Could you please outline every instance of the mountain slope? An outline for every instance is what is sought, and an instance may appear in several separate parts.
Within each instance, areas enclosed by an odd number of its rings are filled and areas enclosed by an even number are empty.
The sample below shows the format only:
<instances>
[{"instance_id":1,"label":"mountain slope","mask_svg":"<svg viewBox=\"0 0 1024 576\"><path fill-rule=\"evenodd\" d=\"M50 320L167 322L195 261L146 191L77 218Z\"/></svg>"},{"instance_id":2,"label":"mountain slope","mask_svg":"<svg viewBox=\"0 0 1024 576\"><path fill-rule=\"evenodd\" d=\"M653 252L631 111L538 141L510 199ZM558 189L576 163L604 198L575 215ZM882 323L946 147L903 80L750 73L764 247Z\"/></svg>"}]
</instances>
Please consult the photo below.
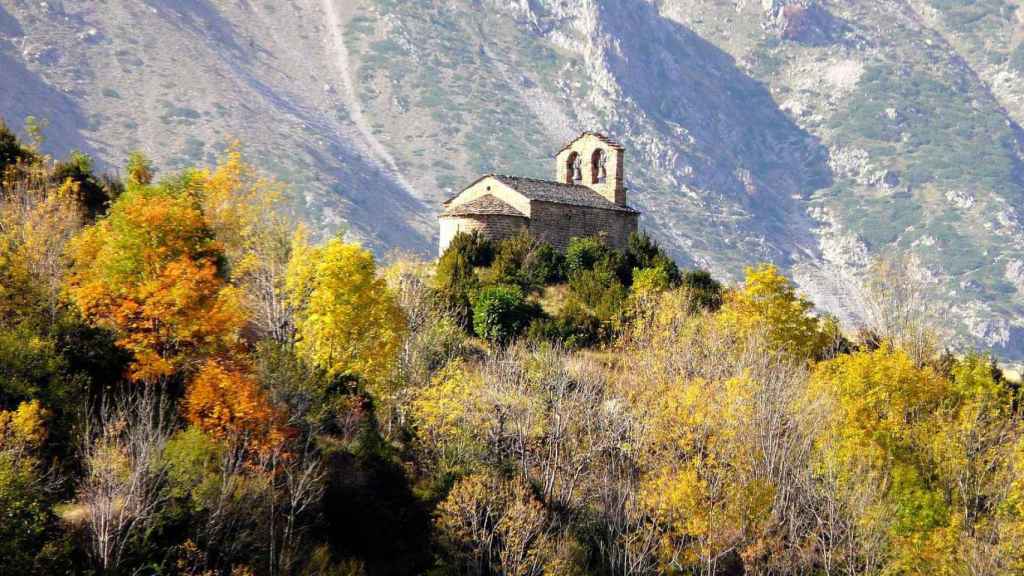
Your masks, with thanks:
<instances>
[{"instance_id":1,"label":"mountain slope","mask_svg":"<svg viewBox=\"0 0 1024 576\"><path fill-rule=\"evenodd\" d=\"M625 143L631 200L646 212L642 223L679 258L734 279L748 263L768 259L788 268L818 303L851 321L857 317L856 282L873 254L912 253L962 341L991 346L1008 357L1024 358L1024 238L1019 221L1024 199L1018 118L1024 116L1019 9L1005 0L759 0L472 0L110 1L94 4L0 0L0 70L3 74L0 113L15 121L30 113L50 118L53 149L80 148L115 166L132 148L144 148L164 170L213 159L228 138L240 138L257 161L293 184L297 199L323 231L345 226L380 250L396 247L430 253L439 201L483 172L551 177L554 151L582 129L604 129Z\"/></svg>"}]
</instances>

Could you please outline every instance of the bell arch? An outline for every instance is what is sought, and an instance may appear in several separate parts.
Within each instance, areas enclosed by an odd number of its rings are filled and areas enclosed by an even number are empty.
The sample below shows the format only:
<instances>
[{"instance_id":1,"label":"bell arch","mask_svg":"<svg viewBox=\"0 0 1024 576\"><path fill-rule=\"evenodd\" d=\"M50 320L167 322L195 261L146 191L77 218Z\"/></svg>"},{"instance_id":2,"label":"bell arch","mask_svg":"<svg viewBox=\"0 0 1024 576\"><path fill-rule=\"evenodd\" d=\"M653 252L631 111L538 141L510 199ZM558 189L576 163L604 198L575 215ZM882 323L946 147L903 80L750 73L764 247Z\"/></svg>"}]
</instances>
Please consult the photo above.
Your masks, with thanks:
<instances>
[{"instance_id":1,"label":"bell arch","mask_svg":"<svg viewBox=\"0 0 1024 576\"><path fill-rule=\"evenodd\" d=\"M565 184L579 184L583 182L582 168L580 155L577 152L573 151L566 157L565 172Z\"/></svg>"},{"instance_id":2,"label":"bell arch","mask_svg":"<svg viewBox=\"0 0 1024 576\"><path fill-rule=\"evenodd\" d=\"M603 148L596 148L591 155L591 184L604 184L607 180L607 154Z\"/></svg>"}]
</instances>

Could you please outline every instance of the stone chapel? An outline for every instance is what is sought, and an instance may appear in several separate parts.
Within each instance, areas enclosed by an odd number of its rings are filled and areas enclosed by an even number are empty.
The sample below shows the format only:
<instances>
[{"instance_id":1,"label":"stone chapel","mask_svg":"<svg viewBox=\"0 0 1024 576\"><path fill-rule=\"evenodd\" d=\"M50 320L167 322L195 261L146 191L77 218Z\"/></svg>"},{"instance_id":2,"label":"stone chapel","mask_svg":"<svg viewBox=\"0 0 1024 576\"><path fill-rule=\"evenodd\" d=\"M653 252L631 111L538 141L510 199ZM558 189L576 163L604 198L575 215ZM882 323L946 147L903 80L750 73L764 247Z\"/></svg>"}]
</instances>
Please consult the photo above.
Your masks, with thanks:
<instances>
[{"instance_id":1,"label":"stone chapel","mask_svg":"<svg viewBox=\"0 0 1024 576\"><path fill-rule=\"evenodd\" d=\"M556 154L556 179L552 181L492 174L481 177L443 204L444 209L439 217L440 227L439 255L443 253L457 233L477 231L494 241L511 236L525 228L535 237L563 251L572 237L603 236L613 248L624 248L630 235L638 229L639 212L628 205L624 177L624 147L602 134L585 132Z\"/></svg>"}]
</instances>

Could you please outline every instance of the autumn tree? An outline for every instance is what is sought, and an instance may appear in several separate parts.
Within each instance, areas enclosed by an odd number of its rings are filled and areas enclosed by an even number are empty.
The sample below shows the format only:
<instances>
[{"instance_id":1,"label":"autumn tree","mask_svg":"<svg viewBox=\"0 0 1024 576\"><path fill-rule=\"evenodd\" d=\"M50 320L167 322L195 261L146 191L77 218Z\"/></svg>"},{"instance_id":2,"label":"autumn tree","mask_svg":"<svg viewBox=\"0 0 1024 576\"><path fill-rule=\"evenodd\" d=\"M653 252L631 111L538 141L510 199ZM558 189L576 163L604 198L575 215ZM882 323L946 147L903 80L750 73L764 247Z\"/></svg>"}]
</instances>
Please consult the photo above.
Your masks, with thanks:
<instances>
[{"instance_id":1,"label":"autumn tree","mask_svg":"<svg viewBox=\"0 0 1024 576\"><path fill-rule=\"evenodd\" d=\"M455 361L438 371L430 384L418 390L415 398L411 403L412 422L419 447L423 450L423 457L438 474L464 473L473 470L482 458L486 446L477 432L485 425L484 389L479 381L469 373L461 362Z\"/></svg>"},{"instance_id":2,"label":"autumn tree","mask_svg":"<svg viewBox=\"0 0 1024 576\"><path fill-rule=\"evenodd\" d=\"M246 163L237 142L231 145L215 168L195 171L192 184L210 228L222 246L231 269L232 280L241 290L241 299L251 323L261 335L281 342L290 343L294 337L294 312L286 287L287 266L296 242L305 242L305 230L297 221L287 203L283 185L261 176L254 167Z\"/></svg>"},{"instance_id":3,"label":"autumn tree","mask_svg":"<svg viewBox=\"0 0 1024 576\"><path fill-rule=\"evenodd\" d=\"M69 180L55 186L51 182L45 166L40 164L25 168L18 174L9 177L0 188L0 284L0 316L9 319L17 317L25 318L35 314L54 322L62 302L61 293L68 263L65 251L67 244L82 226L83 215L78 196L78 186Z\"/></svg>"},{"instance_id":4,"label":"autumn tree","mask_svg":"<svg viewBox=\"0 0 1024 576\"><path fill-rule=\"evenodd\" d=\"M413 426L425 460L440 476L465 475L465 493L448 495L452 505L470 506L460 499L486 489L490 499L513 485L531 486L536 503L517 511L537 508L537 512L560 518L588 518L602 521L592 527L593 540L574 541L570 522L547 526L543 553L535 552L547 558L558 557L572 565L573 548L595 553L604 564L630 574L649 573L653 563L648 562L655 541L643 514L636 505L634 455L629 447L635 444L634 420L624 411L623 400L612 395L604 370L589 361L554 348L519 344L490 355L474 374L464 363L455 363L442 370L431 385L420 390L412 406ZM473 506L505 508L511 504L503 499L480 502L473 496ZM501 535L489 532L471 537L477 545ZM477 514L447 509L445 514ZM467 515L457 522L474 522ZM480 488L480 482L490 483L487 489Z\"/></svg>"},{"instance_id":5,"label":"autumn tree","mask_svg":"<svg viewBox=\"0 0 1024 576\"><path fill-rule=\"evenodd\" d=\"M129 190L113 204L108 215L84 230L71 244L72 270L69 280L69 293L86 319L117 331L119 344L134 355L130 377L138 381L150 381L169 376L194 362L199 355L226 350L235 345L244 318L237 289L227 283L222 266L223 250L213 235L193 197L180 187L167 184L154 187L139 187Z\"/></svg>"},{"instance_id":6,"label":"autumn tree","mask_svg":"<svg viewBox=\"0 0 1024 576\"><path fill-rule=\"evenodd\" d=\"M127 180L129 185L138 186L147 186L151 184L154 176L154 169L151 161L142 151L133 151L128 157L126 165Z\"/></svg>"},{"instance_id":7,"label":"autumn tree","mask_svg":"<svg viewBox=\"0 0 1024 576\"><path fill-rule=\"evenodd\" d=\"M768 336L768 344L777 350L783 350L797 358L812 359L826 352L838 333L838 328L833 320L820 318L812 313L813 303L798 295L793 284L772 265L764 265L747 269L745 281L743 285L727 293L717 317L722 324L742 337L761 330Z\"/></svg>"},{"instance_id":8,"label":"autumn tree","mask_svg":"<svg viewBox=\"0 0 1024 576\"><path fill-rule=\"evenodd\" d=\"M345 376L360 379L378 400L387 400L394 391L389 388L395 372L397 356L407 327L402 311L383 278L378 276L374 257L362 247L335 239L322 246L298 246L289 265L287 281L291 302L296 310L297 349L315 365L322 367L332 376Z\"/></svg>"},{"instance_id":9,"label":"autumn tree","mask_svg":"<svg viewBox=\"0 0 1024 576\"><path fill-rule=\"evenodd\" d=\"M448 557L457 566L456 572L477 575L494 573L518 576L538 576L548 573L545 566L555 558L555 540L552 533L551 522L543 506L523 483L486 475L471 475L459 481L438 508L435 524Z\"/></svg>"},{"instance_id":10,"label":"autumn tree","mask_svg":"<svg viewBox=\"0 0 1024 576\"><path fill-rule=\"evenodd\" d=\"M459 356L464 348L466 338L455 316L436 295L431 285L432 266L410 258L397 258L384 270L384 277L406 319L407 328L398 357L398 376L404 384L416 388L429 384L433 374Z\"/></svg>"},{"instance_id":11,"label":"autumn tree","mask_svg":"<svg viewBox=\"0 0 1024 576\"><path fill-rule=\"evenodd\" d=\"M0 524L0 571L7 572L23 571L37 564L37 557L45 546L48 528L54 520L49 504L50 492L55 488L56 480L45 468L42 449L47 437L46 421L51 414L37 401L22 402L15 410L0 410L0 516L3 520Z\"/></svg>"},{"instance_id":12,"label":"autumn tree","mask_svg":"<svg viewBox=\"0 0 1024 576\"><path fill-rule=\"evenodd\" d=\"M270 403L249 369L220 360L211 359L206 361L189 384L184 401L184 412L187 420L215 438L221 440L238 441L258 452L265 452L277 449L285 437L280 415Z\"/></svg>"},{"instance_id":13,"label":"autumn tree","mask_svg":"<svg viewBox=\"0 0 1024 576\"><path fill-rule=\"evenodd\" d=\"M848 554L853 565L901 573L1000 573L1010 568L1014 554L1006 554L1021 543L1018 535L1001 531L1001 513L1011 499L1006 492L1015 474L1013 450L1020 438L1020 419L1014 412L1015 392L995 377L990 364L981 357L968 357L957 362L949 376L916 361L908 352L887 344L877 349L839 357L818 366L811 382L810 394L828 401L830 409L826 428L816 442L817 471L835 471L823 480L833 484L837 507L856 518L850 523L855 532ZM872 495L866 503L860 496Z\"/></svg>"},{"instance_id":14,"label":"autumn tree","mask_svg":"<svg viewBox=\"0 0 1024 576\"><path fill-rule=\"evenodd\" d=\"M937 312L934 308L928 285L918 263L911 257L905 255L879 258L871 263L860 286L858 297L855 301L864 320L868 338L888 342L908 352L917 362L925 362L937 356L940 351L939 343L939 333L936 320Z\"/></svg>"},{"instance_id":15,"label":"autumn tree","mask_svg":"<svg viewBox=\"0 0 1024 576\"><path fill-rule=\"evenodd\" d=\"M753 324L740 331L719 316L727 311L713 313L693 304L694 294L686 287L663 293L639 311L624 343L628 377L623 383L632 415L638 422L639 502L658 528L658 557L662 570L680 570L708 574L740 565L751 572L790 573L810 568L802 549L812 534L805 509L807 490L802 474L810 458L810 444L817 428L814 414L796 409L807 387L806 362L777 347L770 326Z\"/></svg>"}]
</instances>

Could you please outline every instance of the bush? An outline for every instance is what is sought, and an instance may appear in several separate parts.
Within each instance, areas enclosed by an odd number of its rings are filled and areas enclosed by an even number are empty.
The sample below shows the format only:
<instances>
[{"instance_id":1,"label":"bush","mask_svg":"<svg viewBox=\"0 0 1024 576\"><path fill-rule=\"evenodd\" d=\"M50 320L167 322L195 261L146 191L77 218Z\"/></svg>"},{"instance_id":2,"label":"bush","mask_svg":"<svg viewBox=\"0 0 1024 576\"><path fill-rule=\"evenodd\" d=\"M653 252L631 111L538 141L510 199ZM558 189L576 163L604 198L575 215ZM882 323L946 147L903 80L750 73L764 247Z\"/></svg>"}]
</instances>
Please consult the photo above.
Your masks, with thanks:
<instances>
[{"instance_id":1,"label":"bush","mask_svg":"<svg viewBox=\"0 0 1024 576\"><path fill-rule=\"evenodd\" d=\"M471 233L458 233L452 240L442 256L442 259L452 253L462 254L473 267L490 266L494 259L494 247L492 242L488 239L480 235L477 230Z\"/></svg>"},{"instance_id":2,"label":"bush","mask_svg":"<svg viewBox=\"0 0 1024 576\"><path fill-rule=\"evenodd\" d=\"M584 237L572 238L568 245L565 256L565 269L568 276L572 276L586 270L592 270L598 262L606 259L610 250L599 237Z\"/></svg>"},{"instance_id":3,"label":"bush","mask_svg":"<svg viewBox=\"0 0 1024 576\"><path fill-rule=\"evenodd\" d=\"M680 270L676 264L645 232L630 234L625 255L625 264L631 272L640 269L654 269L659 268L663 270L671 287L678 286L681 280Z\"/></svg>"},{"instance_id":4,"label":"bush","mask_svg":"<svg viewBox=\"0 0 1024 576\"><path fill-rule=\"evenodd\" d=\"M591 270L585 270L571 276L569 281L570 289L579 302L587 306L602 320L610 320L619 314L628 292L619 279L612 271L602 268Z\"/></svg>"},{"instance_id":5,"label":"bush","mask_svg":"<svg viewBox=\"0 0 1024 576\"><path fill-rule=\"evenodd\" d=\"M35 154L29 149L21 144L14 132L9 129L1 117L0 120L0 177L8 166L21 162L30 162L35 159Z\"/></svg>"},{"instance_id":6,"label":"bush","mask_svg":"<svg viewBox=\"0 0 1024 576\"><path fill-rule=\"evenodd\" d=\"M436 276L436 293L440 307L449 312L459 325L464 329L469 329L472 321L472 308L470 296L477 288L479 283L472 264L464 251L448 249L438 262Z\"/></svg>"},{"instance_id":7,"label":"bush","mask_svg":"<svg viewBox=\"0 0 1024 576\"><path fill-rule=\"evenodd\" d=\"M666 290L671 287L671 283L669 273L662 266L643 268L634 268L633 275L632 293L637 296L642 297L649 296Z\"/></svg>"},{"instance_id":8,"label":"bush","mask_svg":"<svg viewBox=\"0 0 1024 576\"><path fill-rule=\"evenodd\" d=\"M722 285L712 277L709 272L702 270L691 270L682 275L680 285L688 289L694 303L698 308L709 311L717 311L723 303L723 292Z\"/></svg>"},{"instance_id":9,"label":"bush","mask_svg":"<svg viewBox=\"0 0 1024 576\"><path fill-rule=\"evenodd\" d=\"M70 179L78 185L80 200L88 215L93 218L105 211L111 200L111 194L104 182L95 175L91 157L78 151L72 151L66 160L58 162L54 168L53 179L55 183L63 182ZM114 187L119 186L111 180L109 186Z\"/></svg>"},{"instance_id":10,"label":"bush","mask_svg":"<svg viewBox=\"0 0 1024 576\"><path fill-rule=\"evenodd\" d=\"M545 285L559 281L564 277L562 272L563 258L550 244L535 240L526 230L522 230L519 234L498 242L493 264L491 268L491 280L496 283L513 284L517 285L527 292L536 292L541 290Z\"/></svg>"},{"instance_id":11,"label":"bush","mask_svg":"<svg viewBox=\"0 0 1024 576\"><path fill-rule=\"evenodd\" d=\"M539 306L527 301L523 292L518 286L508 285L491 285L479 291L474 299L473 314L473 326L477 335L490 341L498 343L506 343L520 334L540 312Z\"/></svg>"},{"instance_id":12,"label":"bush","mask_svg":"<svg viewBox=\"0 0 1024 576\"><path fill-rule=\"evenodd\" d=\"M539 243L527 256L524 263L524 269L530 278L535 279L543 284L550 284L559 282L565 279L564 268L564 256L548 243Z\"/></svg>"},{"instance_id":13,"label":"bush","mask_svg":"<svg viewBox=\"0 0 1024 576\"><path fill-rule=\"evenodd\" d=\"M574 275L590 270L600 271L616 276L623 285L628 285L631 281L631 271L623 254L606 245L602 237L586 237L571 239L565 255L565 268L566 276L571 280Z\"/></svg>"},{"instance_id":14,"label":"bush","mask_svg":"<svg viewBox=\"0 0 1024 576\"><path fill-rule=\"evenodd\" d=\"M529 339L558 342L568 348L581 348L594 346L605 340L610 331L606 329L601 320L575 299L570 299L554 318L538 318L530 325L527 335Z\"/></svg>"}]
</instances>

